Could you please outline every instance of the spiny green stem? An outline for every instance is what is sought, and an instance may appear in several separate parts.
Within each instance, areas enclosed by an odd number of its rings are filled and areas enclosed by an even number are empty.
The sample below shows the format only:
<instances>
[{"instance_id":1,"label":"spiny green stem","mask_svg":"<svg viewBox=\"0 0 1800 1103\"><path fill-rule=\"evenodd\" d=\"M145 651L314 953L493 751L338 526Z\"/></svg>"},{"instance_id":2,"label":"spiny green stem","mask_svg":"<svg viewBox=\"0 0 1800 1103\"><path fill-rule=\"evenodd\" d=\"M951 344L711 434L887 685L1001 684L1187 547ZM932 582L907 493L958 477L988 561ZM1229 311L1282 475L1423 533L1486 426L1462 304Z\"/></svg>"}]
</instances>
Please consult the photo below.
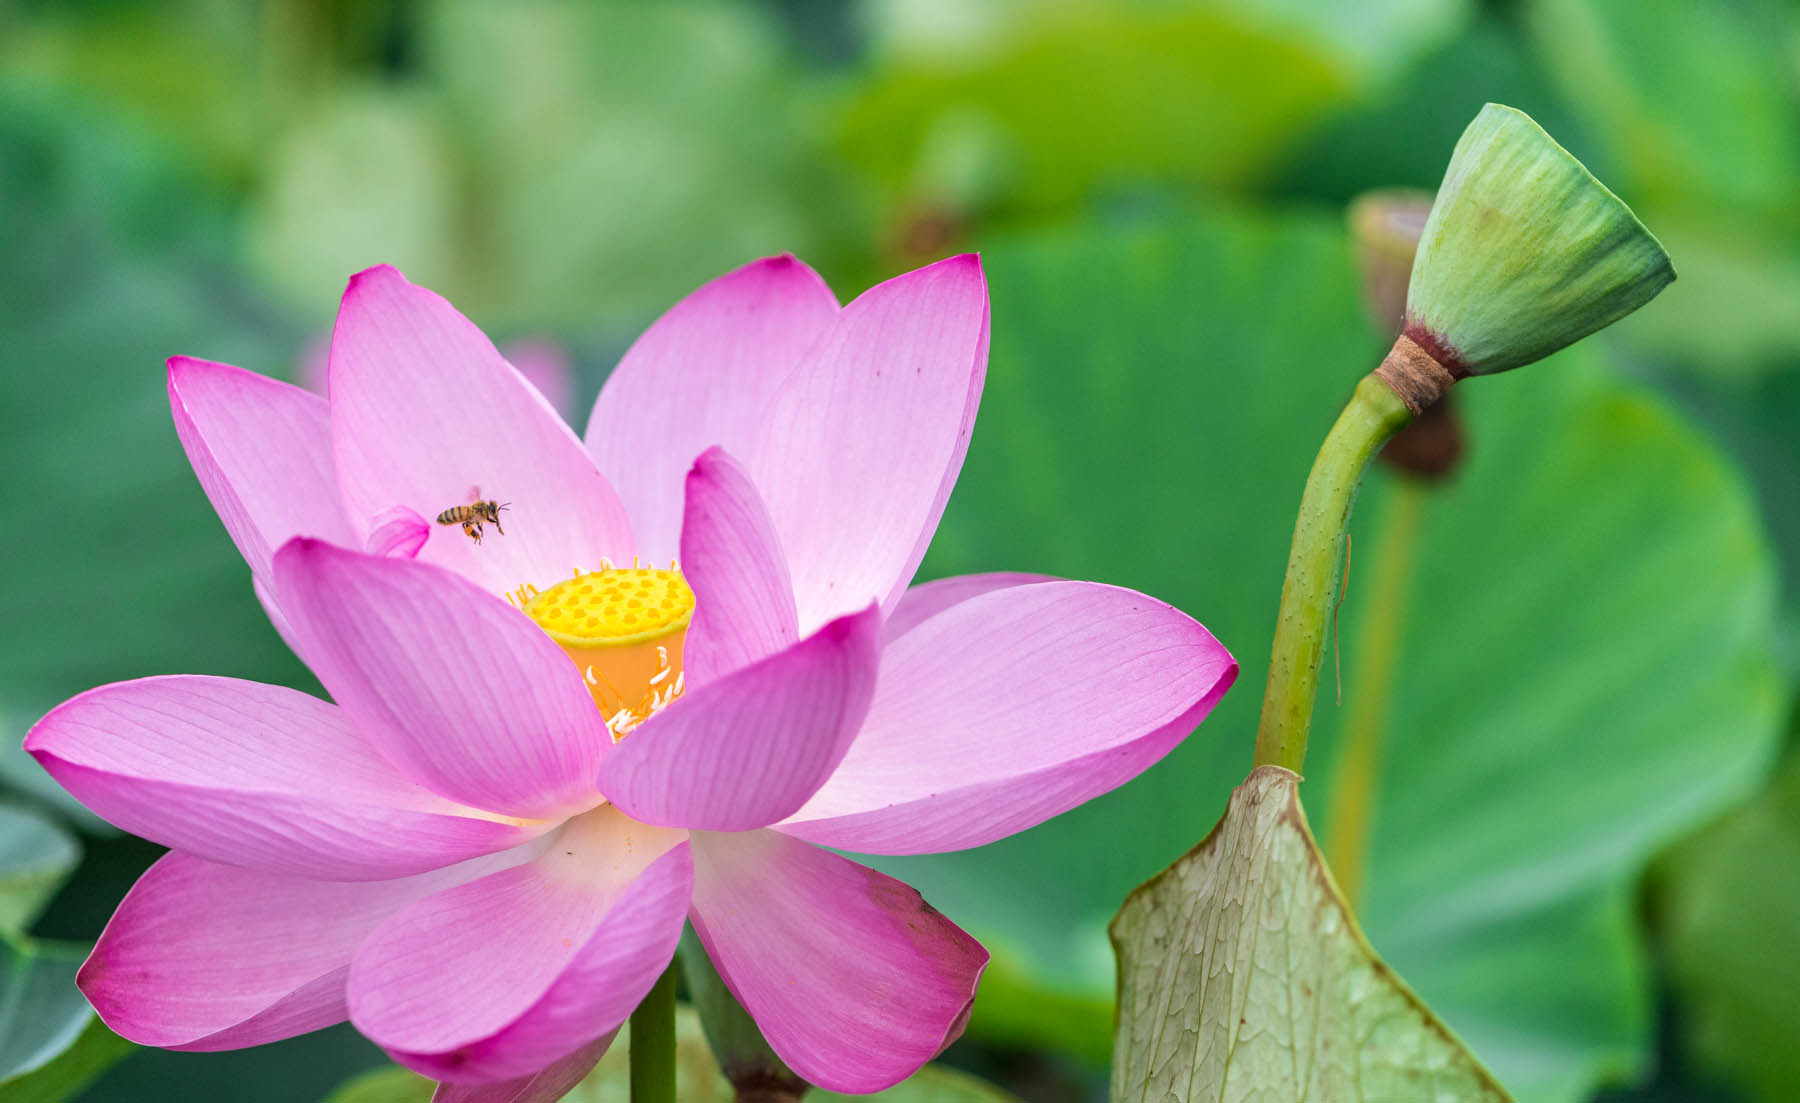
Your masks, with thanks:
<instances>
[{"instance_id":1,"label":"spiny green stem","mask_svg":"<svg viewBox=\"0 0 1800 1103\"><path fill-rule=\"evenodd\" d=\"M1361 590L1363 604L1372 611L1354 638L1354 657L1342 734L1341 756L1334 776L1331 805L1324 839L1330 868L1344 898L1354 907L1361 893L1381 751L1403 634L1413 566L1430 488L1415 477L1398 479L1375 532L1369 584Z\"/></svg>"},{"instance_id":2,"label":"spiny green stem","mask_svg":"<svg viewBox=\"0 0 1800 1103\"><path fill-rule=\"evenodd\" d=\"M1255 765L1278 765L1298 773L1302 770L1328 621L1340 571L1344 536L1355 495L1370 461L1388 438L1412 418L1405 404L1386 383L1372 375L1363 379L1324 441L1310 473L1299 510L1282 595L1255 754Z\"/></svg>"},{"instance_id":3,"label":"spiny green stem","mask_svg":"<svg viewBox=\"0 0 1800 1103\"><path fill-rule=\"evenodd\" d=\"M675 1026L677 965L673 961L629 1018L629 1074L631 1103L676 1103L676 1043Z\"/></svg>"}]
</instances>

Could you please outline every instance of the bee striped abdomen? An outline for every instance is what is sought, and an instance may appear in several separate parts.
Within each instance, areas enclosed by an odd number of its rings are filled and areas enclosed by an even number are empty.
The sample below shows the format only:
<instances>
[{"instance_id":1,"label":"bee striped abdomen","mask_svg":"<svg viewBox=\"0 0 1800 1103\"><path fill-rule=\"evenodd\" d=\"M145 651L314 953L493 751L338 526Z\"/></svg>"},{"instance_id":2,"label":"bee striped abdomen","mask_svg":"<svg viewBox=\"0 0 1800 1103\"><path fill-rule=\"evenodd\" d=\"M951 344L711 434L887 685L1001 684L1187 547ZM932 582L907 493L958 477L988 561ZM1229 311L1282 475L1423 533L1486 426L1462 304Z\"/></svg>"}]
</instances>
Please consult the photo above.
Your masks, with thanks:
<instances>
[{"instance_id":1,"label":"bee striped abdomen","mask_svg":"<svg viewBox=\"0 0 1800 1103\"><path fill-rule=\"evenodd\" d=\"M492 523L498 532L504 535L499 516L500 511L507 508L510 503L500 503L493 500L477 500L465 505L459 505L446 508L436 518L436 523L443 525L461 525L464 532L478 545L482 538L482 522Z\"/></svg>"}]
</instances>

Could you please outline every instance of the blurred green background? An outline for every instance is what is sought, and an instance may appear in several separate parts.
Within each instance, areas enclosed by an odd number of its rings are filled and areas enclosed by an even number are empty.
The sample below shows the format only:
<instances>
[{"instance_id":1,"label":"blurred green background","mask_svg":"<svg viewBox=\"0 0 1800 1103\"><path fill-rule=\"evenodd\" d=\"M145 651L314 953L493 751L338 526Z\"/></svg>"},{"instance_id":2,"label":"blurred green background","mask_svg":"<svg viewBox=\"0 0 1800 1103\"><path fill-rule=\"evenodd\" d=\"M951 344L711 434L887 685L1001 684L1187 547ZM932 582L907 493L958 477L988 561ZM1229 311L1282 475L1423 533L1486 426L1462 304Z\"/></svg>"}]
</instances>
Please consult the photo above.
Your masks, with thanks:
<instances>
[{"instance_id":1,"label":"blurred green background","mask_svg":"<svg viewBox=\"0 0 1800 1103\"><path fill-rule=\"evenodd\" d=\"M552 340L575 372L568 414L579 427L606 373L637 331L696 284L755 256L791 249L819 269L841 296L955 249L983 251L994 302L990 380L964 474L921 575L1029 569L1130 585L1174 602L1206 622L1243 663L1238 689L1182 748L1135 784L1020 837L957 856L882 861L986 941L996 954L967 1037L945 1056L1035 1101L1103 1099L1113 977L1103 928L1125 894L1205 834L1246 768L1294 507L1312 454L1337 407L1385 346L1361 299L1342 211L1365 188L1436 185L1458 132L1487 99L1526 109L1637 210L1673 253L1681 279L1637 316L1536 368L1458 388L1470 455L1447 482L1424 489L1378 471L1360 502L1340 635L1344 707L1323 693L1305 797L1327 852L1355 846L1367 869L1355 901L1371 940L1523 1100L1788 1100L1800 1086L1800 763L1791 760L1800 628L1800 9L1796 0L903 0L694 3L0 0L0 452L10 523L0 551L0 1080L23 1070L79 1078L51 1054L110 1055L69 981L74 963L156 847L114 833L65 800L17 747L26 728L58 700L102 681L184 670L317 687L274 635L182 455L167 413L162 360L183 352L301 379L350 272L381 261L444 293L499 341ZM382 1055L344 1027L263 1049L214 1056L136 1051L73 1099L314 1101ZM1340 747L1351 725L1384 741L1367 842L1331 838Z\"/></svg>"}]
</instances>

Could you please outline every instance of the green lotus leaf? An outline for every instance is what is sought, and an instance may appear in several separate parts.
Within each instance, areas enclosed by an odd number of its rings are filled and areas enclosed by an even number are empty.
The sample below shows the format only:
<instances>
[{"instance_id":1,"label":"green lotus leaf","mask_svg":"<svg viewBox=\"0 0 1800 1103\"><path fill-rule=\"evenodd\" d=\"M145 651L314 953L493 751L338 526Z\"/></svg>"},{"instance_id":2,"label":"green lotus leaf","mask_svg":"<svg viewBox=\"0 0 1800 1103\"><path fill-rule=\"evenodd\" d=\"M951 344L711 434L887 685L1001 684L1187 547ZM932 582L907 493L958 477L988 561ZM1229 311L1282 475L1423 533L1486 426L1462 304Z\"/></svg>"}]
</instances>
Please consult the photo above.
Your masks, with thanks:
<instances>
[{"instance_id":1,"label":"green lotus leaf","mask_svg":"<svg viewBox=\"0 0 1800 1103\"><path fill-rule=\"evenodd\" d=\"M1761 795L1677 848L1660 867L1656 894L1659 923L1673 983L1682 1000L1682 1022L1689 1043L1708 1071L1770 1103L1800 1097L1800 1055L1791 1043L1793 1023L1800 1021L1800 887L1792 873L1800 867L1800 760L1792 760Z\"/></svg>"},{"instance_id":2,"label":"green lotus leaf","mask_svg":"<svg viewBox=\"0 0 1800 1103\"><path fill-rule=\"evenodd\" d=\"M1110 928L1120 964L1119 1027L1112 1072L1113 1103L1196 1103L1224 1098L1271 1103L1299 1098L1368 1103L1418 1099L1446 1103L1502 1103L1509 1098L1483 1066L1386 965L1365 940L1317 850L1297 794L1299 776L1279 766L1257 767L1234 792L1222 820L1200 845L1130 896Z\"/></svg>"}]
</instances>

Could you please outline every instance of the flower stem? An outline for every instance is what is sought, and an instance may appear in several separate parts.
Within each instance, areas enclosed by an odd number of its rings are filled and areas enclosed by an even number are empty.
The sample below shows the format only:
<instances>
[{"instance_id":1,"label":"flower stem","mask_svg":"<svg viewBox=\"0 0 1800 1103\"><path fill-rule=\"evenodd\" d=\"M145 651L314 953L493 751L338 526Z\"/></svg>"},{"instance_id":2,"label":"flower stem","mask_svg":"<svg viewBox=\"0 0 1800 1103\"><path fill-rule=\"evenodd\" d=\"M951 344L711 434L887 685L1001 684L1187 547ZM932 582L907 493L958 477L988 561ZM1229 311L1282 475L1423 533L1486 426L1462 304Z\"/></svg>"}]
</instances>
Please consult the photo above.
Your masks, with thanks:
<instances>
[{"instance_id":1,"label":"flower stem","mask_svg":"<svg viewBox=\"0 0 1800 1103\"><path fill-rule=\"evenodd\" d=\"M1310 473L1297 518L1271 656L1271 663L1255 750L1255 765L1278 765L1298 773L1303 766L1323 649L1340 571L1344 539L1352 504L1368 465L1385 441L1412 418L1408 407L1388 384L1373 374L1363 379L1326 437Z\"/></svg>"},{"instance_id":2,"label":"flower stem","mask_svg":"<svg viewBox=\"0 0 1800 1103\"><path fill-rule=\"evenodd\" d=\"M629 1074L631 1103L676 1103L676 1047L675 1026L677 965L672 962L629 1018Z\"/></svg>"},{"instance_id":3,"label":"flower stem","mask_svg":"<svg viewBox=\"0 0 1800 1103\"><path fill-rule=\"evenodd\" d=\"M1426 504L1431 492L1424 481L1403 476L1397 481L1378 525L1369 586L1363 590L1365 604L1374 611L1355 638L1355 657L1342 733L1343 747L1333 783L1332 799L1324 836L1329 866L1344 898L1354 907L1360 897L1381 752L1403 633L1413 568Z\"/></svg>"}]
</instances>

